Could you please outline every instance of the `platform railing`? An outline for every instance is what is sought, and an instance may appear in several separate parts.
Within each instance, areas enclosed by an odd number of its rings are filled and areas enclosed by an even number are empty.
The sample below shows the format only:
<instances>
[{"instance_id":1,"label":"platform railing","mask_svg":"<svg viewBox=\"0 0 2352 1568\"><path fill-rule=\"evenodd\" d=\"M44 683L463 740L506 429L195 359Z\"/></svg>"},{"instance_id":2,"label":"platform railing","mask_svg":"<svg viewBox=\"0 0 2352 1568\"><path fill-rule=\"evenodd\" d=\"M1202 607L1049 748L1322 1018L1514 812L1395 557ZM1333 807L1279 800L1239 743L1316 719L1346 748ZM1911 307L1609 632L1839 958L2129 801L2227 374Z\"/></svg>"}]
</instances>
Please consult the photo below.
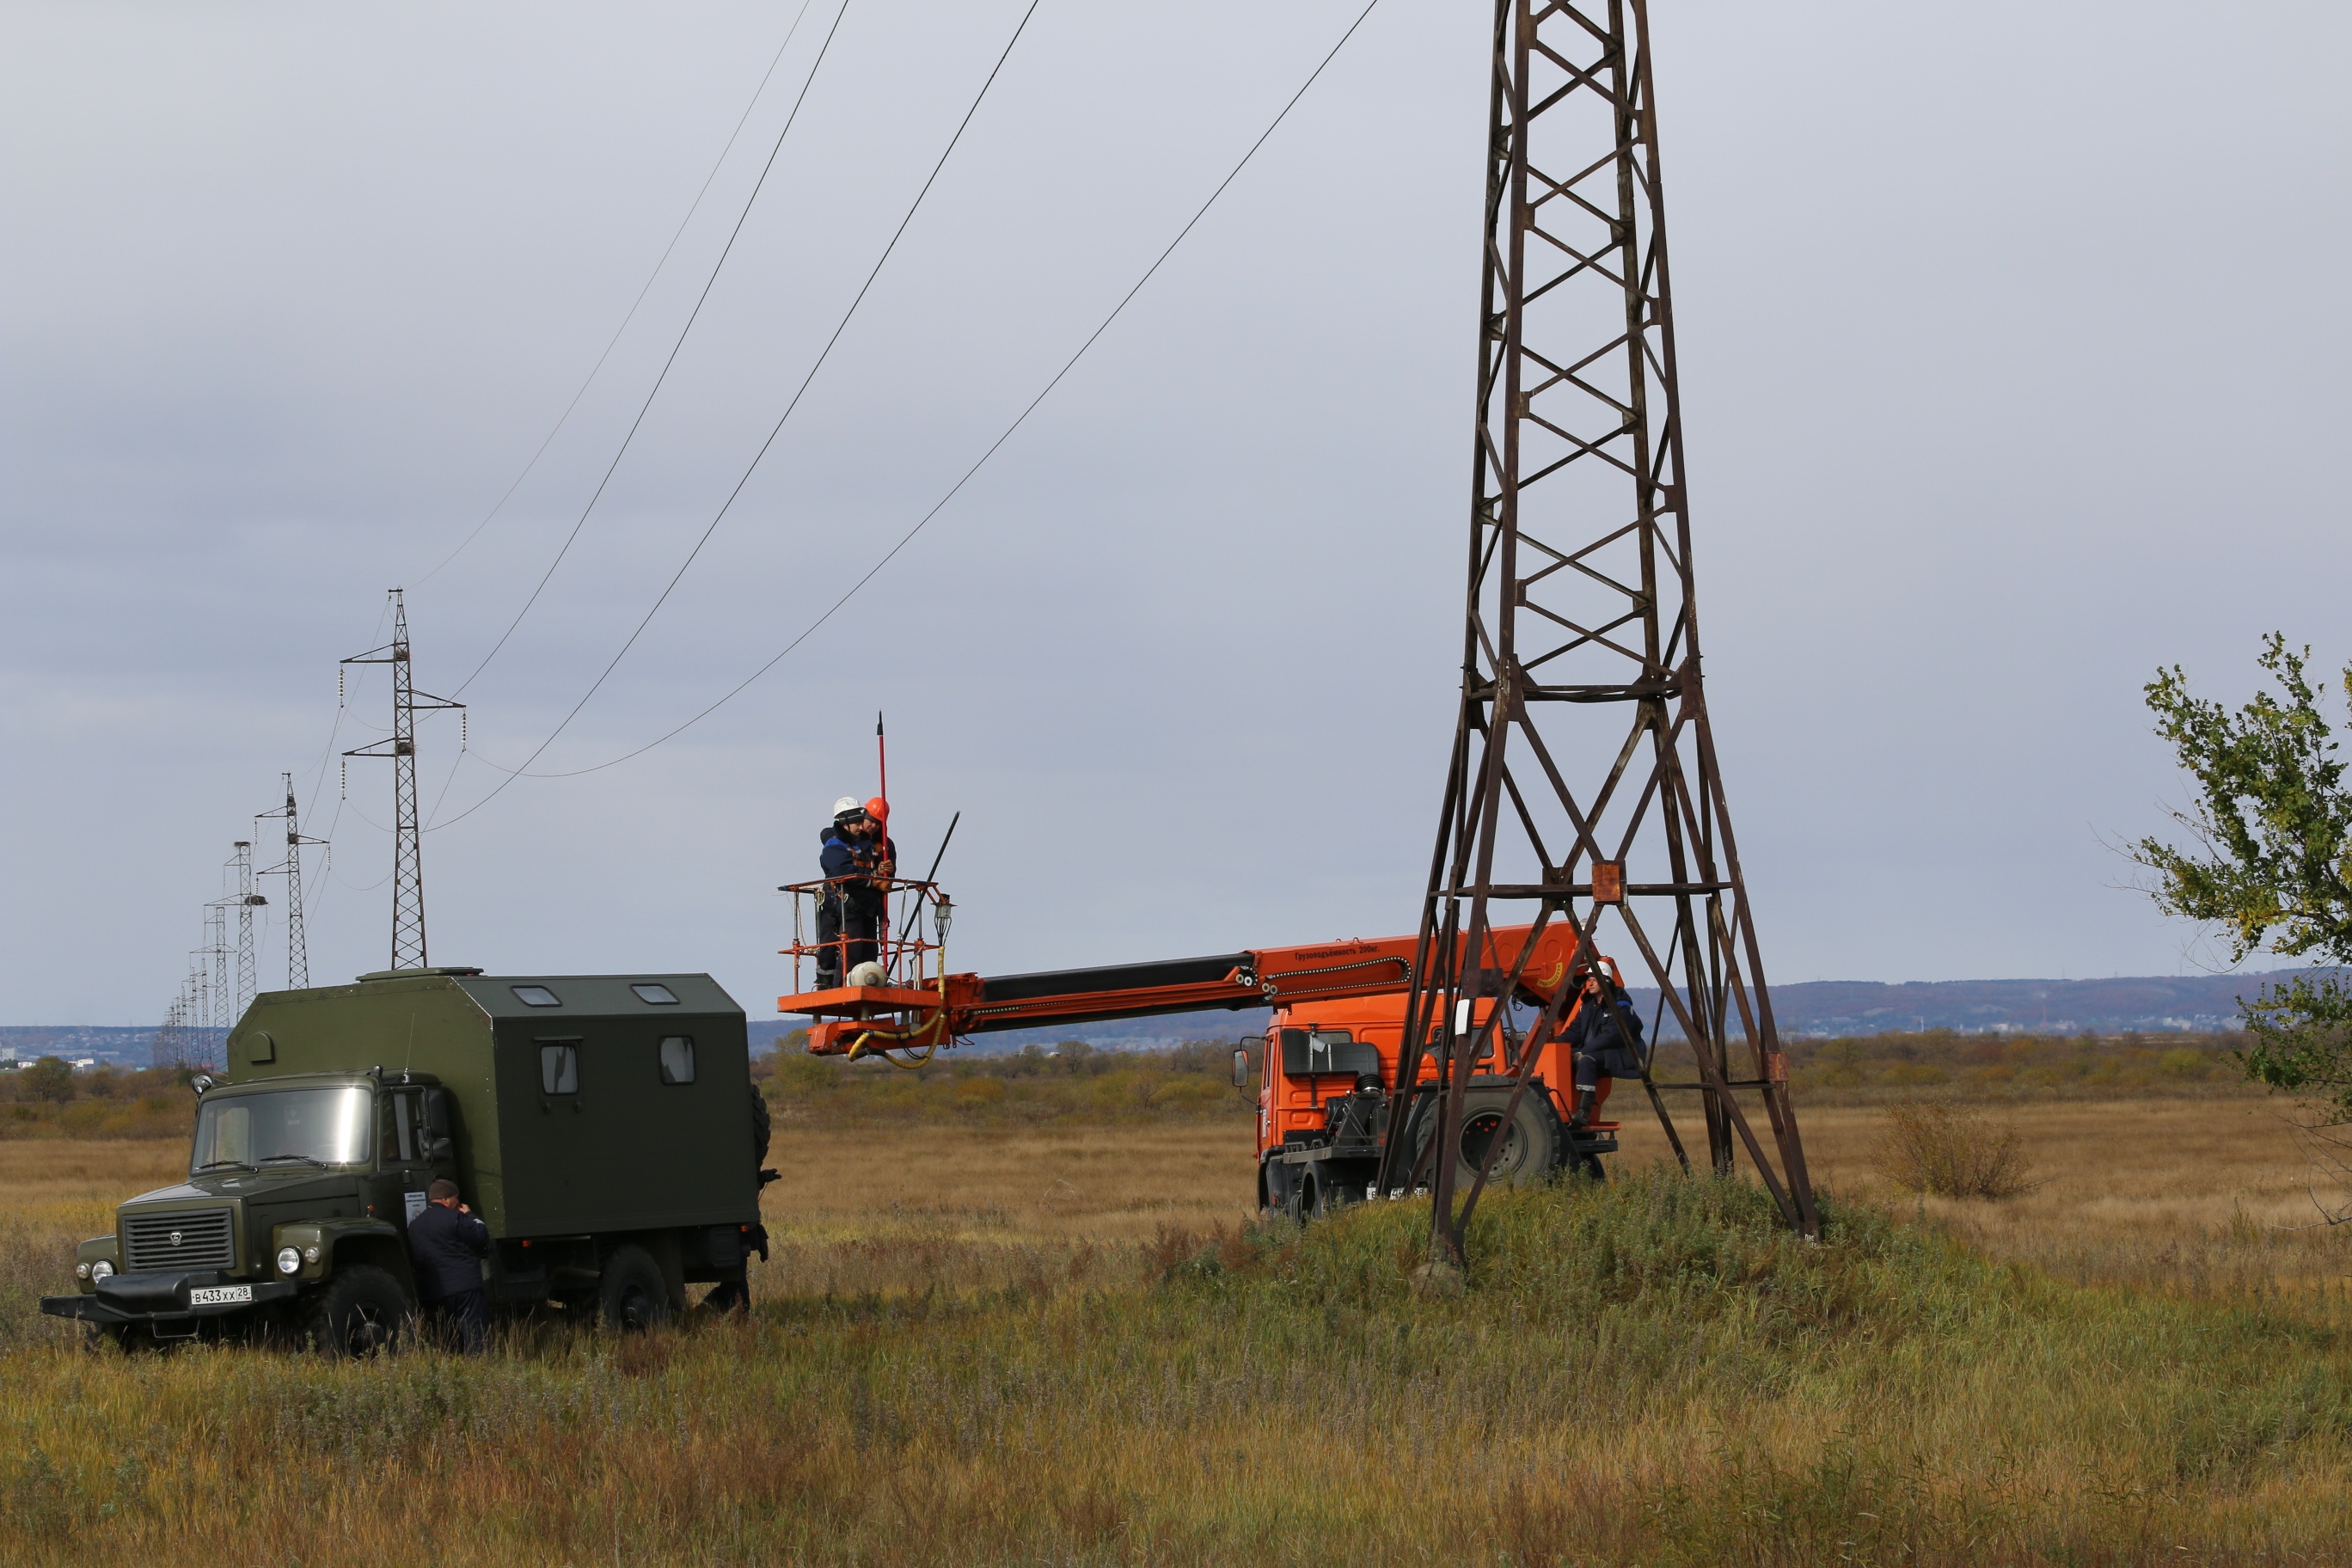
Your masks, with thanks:
<instances>
[{"instance_id":1,"label":"platform railing","mask_svg":"<svg viewBox=\"0 0 2352 1568\"><path fill-rule=\"evenodd\" d=\"M793 905L793 942L779 952L793 959L793 993L806 994L820 955L827 947L847 947L846 937L835 942L819 942L815 933L819 908L826 899L844 896L852 889L879 889L882 906L875 933L876 957L891 988L929 990L937 987L944 974L946 943L953 915L953 903L936 882L845 877L789 885L779 889L791 897ZM845 963L837 967L845 986L850 966Z\"/></svg>"}]
</instances>

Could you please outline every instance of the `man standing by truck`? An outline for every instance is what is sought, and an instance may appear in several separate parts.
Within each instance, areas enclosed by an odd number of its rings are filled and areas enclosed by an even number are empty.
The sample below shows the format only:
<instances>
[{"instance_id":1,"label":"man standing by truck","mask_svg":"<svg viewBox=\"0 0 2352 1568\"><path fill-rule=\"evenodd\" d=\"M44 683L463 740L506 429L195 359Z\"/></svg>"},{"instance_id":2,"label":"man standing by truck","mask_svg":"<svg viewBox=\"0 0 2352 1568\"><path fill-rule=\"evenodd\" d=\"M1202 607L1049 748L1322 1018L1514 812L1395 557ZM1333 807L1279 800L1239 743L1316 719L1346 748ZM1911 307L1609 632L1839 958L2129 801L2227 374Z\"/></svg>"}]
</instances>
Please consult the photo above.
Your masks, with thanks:
<instances>
[{"instance_id":1,"label":"man standing by truck","mask_svg":"<svg viewBox=\"0 0 2352 1568\"><path fill-rule=\"evenodd\" d=\"M478 1354L487 1347L488 1305L480 1262L488 1253L490 1237L487 1226L462 1203L457 1184L444 1177L430 1184L426 1208L407 1226L407 1237L420 1300L457 1329L464 1354Z\"/></svg>"}]
</instances>

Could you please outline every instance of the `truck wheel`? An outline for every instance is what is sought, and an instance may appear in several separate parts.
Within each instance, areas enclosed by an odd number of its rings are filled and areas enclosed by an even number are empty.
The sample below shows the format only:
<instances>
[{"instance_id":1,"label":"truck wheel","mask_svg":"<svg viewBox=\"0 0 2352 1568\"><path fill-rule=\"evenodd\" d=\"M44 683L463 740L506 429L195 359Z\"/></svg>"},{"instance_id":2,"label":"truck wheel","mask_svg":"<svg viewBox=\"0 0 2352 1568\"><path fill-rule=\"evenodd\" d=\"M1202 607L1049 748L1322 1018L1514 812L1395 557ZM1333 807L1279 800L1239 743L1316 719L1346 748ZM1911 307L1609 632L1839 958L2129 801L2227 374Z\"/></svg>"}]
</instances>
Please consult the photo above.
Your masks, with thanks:
<instances>
[{"instance_id":1,"label":"truck wheel","mask_svg":"<svg viewBox=\"0 0 2352 1568\"><path fill-rule=\"evenodd\" d=\"M400 1284L386 1271L370 1265L354 1265L338 1271L317 1294L303 1322L304 1336L319 1353L330 1359L362 1358L398 1350L403 1331L415 1311Z\"/></svg>"},{"instance_id":2,"label":"truck wheel","mask_svg":"<svg viewBox=\"0 0 2352 1568\"><path fill-rule=\"evenodd\" d=\"M1499 1135L1503 1142L1487 1176L1489 1185L1527 1184L1543 1179L1552 1172L1559 1159L1559 1131L1554 1121L1536 1094L1524 1095L1507 1127L1504 1126L1504 1112L1509 1099L1507 1091L1475 1091L1468 1096L1462 1113L1461 1154L1455 1179L1457 1190L1466 1194L1490 1143ZM1424 1120L1415 1145L1417 1157L1435 1132L1434 1119Z\"/></svg>"},{"instance_id":3,"label":"truck wheel","mask_svg":"<svg viewBox=\"0 0 2352 1568\"><path fill-rule=\"evenodd\" d=\"M671 1315L667 1282L658 1264L643 1248L629 1244L614 1249L604 1262L598 1294L599 1309L604 1326L616 1332L643 1332L667 1323Z\"/></svg>"},{"instance_id":4,"label":"truck wheel","mask_svg":"<svg viewBox=\"0 0 2352 1568\"><path fill-rule=\"evenodd\" d=\"M1571 1166L1574 1174L1599 1183L1605 1183L1607 1179L1606 1172L1598 1155L1591 1152L1583 1152L1573 1156Z\"/></svg>"},{"instance_id":5,"label":"truck wheel","mask_svg":"<svg viewBox=\"0 0 2352 1568\"><path fill-rule=\"evenodd\" d=\"M1310 1217L1317 1219L1329 1218L1358 1199L1349 1184L1323 1172L1318 1175L1313 1191Z\"/></svg>"},{"instance_id":6,"label":"truck wheel","mask_svg":"<svg viewBox=\"0 0 2352 1568\"><path fill-rule=\"evenodd\" d=\"M747 1279L721 1280L704 1299L702 1306L710 1312L727 1314L748 1313L751 1304L751 1297Z\"/></svg>"}]
</instances>

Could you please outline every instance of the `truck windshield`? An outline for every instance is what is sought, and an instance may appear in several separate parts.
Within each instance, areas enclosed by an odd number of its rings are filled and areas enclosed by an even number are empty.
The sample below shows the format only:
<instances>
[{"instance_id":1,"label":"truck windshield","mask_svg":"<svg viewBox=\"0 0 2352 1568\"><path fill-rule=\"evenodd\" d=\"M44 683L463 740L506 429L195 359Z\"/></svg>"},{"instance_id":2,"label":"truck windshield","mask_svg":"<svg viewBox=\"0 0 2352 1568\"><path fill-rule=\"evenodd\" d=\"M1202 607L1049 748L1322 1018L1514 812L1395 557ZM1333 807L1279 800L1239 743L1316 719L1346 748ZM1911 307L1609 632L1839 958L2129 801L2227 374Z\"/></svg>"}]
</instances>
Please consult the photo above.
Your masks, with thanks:
<instances>
[{"instance_id":1,"label":"truck windshield","mask_svg":"<svg viewBox=\"0 0 2352 1568\"><path fill-rule=\"evenodd\" d=\"M270 1163L358 1164L367 1160L372 1122L372 1092L361 1086L268 1091L210 1099L201 1107L191 1161L192 1173L231 1165L259 1167Z\"/></svg>"}]
</instances>

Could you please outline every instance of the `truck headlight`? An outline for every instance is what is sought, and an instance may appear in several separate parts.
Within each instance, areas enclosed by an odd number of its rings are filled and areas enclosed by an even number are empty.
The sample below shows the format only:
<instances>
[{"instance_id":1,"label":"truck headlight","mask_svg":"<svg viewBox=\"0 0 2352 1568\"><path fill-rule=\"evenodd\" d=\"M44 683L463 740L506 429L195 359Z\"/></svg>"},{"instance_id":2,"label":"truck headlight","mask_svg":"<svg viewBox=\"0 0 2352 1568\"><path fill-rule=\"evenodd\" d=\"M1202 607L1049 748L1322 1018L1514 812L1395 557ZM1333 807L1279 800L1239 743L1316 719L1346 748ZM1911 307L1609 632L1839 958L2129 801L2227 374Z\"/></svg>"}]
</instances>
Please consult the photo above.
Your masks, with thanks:
<instances>
[{"instance_id":1,"label":"truck headlight","mask_svg":"<svg viewBox=\"0 0 2352 1568\"><path fill-rule=\"evenodd\" d=\"M76 1273L78 1279L89 1279L91 1273L90 1265L87 1262L79 1262L77 1267Z\"/></svg>"},{"instance_id":2,"label":"truck headlight","mask_svg":"<svg viewBox=\"0 0 2352 1568\"><path fill-rule=\"evenodd\" d=\"M303 1261L301 1250L290 1245L280 1249L277 1254L276 1262L279 1273L290 1276L299 1271Z\"/></svg>"},{"instance_id":3,"label":"truck headlight","mask_svg":"<svg viewBox=\"0 0 2352 1568\"><path fill-rule=\"evenodd\" d=\"M310 1264L315 1264L320 1261L321 1255L320 1247L315 1244L304 1247L302 1256L305 1262Z\"/></svg>"},{"instance_id":4,"label":"truck headlight","mask_svg":"<svg viewBox=\"0 0 2352 1568\"><path fill-rule=\"evenodd\" d=\"M111 1263L102 1258L89 1265L89 1277L94 1282L100 1281L114 1275L116 1270Z\"/></svg>"}]
</instances>

